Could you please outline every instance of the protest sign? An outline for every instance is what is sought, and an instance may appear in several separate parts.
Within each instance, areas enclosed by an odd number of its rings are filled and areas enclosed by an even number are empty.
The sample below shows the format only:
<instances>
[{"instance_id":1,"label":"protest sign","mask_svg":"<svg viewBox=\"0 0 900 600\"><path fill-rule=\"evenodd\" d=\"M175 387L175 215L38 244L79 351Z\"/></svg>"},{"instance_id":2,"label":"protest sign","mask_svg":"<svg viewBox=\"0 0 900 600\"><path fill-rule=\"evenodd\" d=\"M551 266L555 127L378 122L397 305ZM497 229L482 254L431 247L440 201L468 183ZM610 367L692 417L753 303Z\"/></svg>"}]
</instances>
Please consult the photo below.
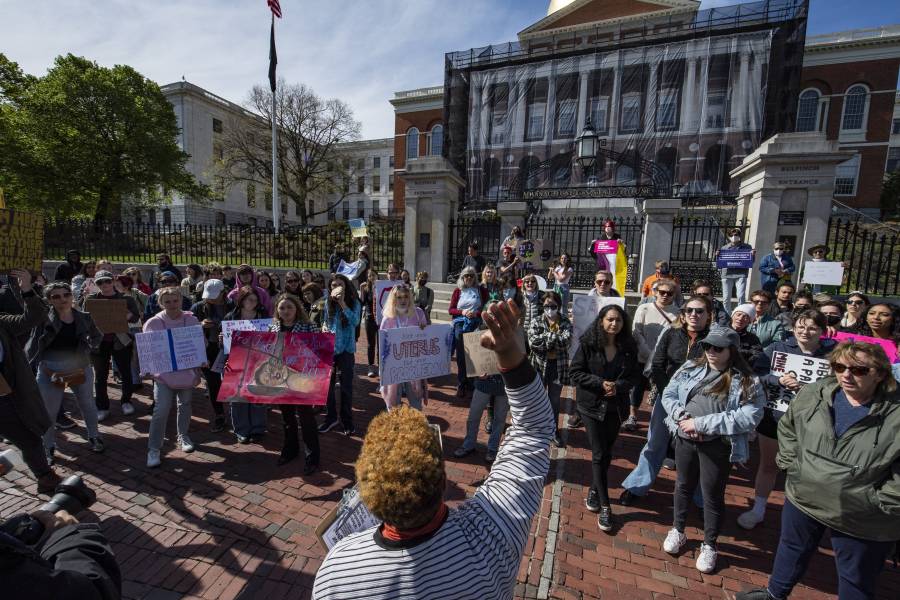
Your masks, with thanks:
<instances>
[{"instance_id":1,"label":"protest sign","mask_svg":"<svg viewBox=\"0 0 900 600\"><path fill-rule=\"evenodd\" d=\"M106 334L111 334L128 333L129 329L127 303L126 299L113 299L109 300L93 299L86 299L84 303L84 311L90 314L95 324L101 333Z\"/></svg>"},{"instance_id":2,"label":"protest sign","mask_svg":"<svg viewBox=\"0 0 900 600\"><path fill-rule=\"evenodd\" d=\"M802 386L816 381L832 374L829 360L775 351L772 356L770 374L780 377L791 373ZM767 402L767 407L774 411L781 413L785 412L797 392L790 391L780 386L768 386L769 390Z\"/></svg>"},{"instance_id":3,"label":"protest sign","mask_svg":"<svg viewBox=\"0 0 900 600\"><path fill-rule=\"evenodd\" d=\"M423 329L417 326L383 330L379 331L379 340L381 383L385 385L400 383L450 374L450 357L453 335L452 326L448 324L432 324Z\"/></svg>"},{"instance_id":4,"label":"protest sign","mask_svg":"<svg viewBox=\"0 0 900 600\"><path fill-rule=\"evenodd\" d=\"M237 331L250 331L263 332L268 331L269 327L273 323L273 319L267 319L221 321L221 326L223 337L223 343L224 352L227 356L231 350L233 333Z\"/></svg>"},{"instance_id":5,"label":"protest sign","mask_svg":"<svg viewBox=\"0 0 900 600\"><path fill-rule=\"evenodd\" d=\"M620 297L604 297L581 294L574 294L572 302L572 340L568 356L573 357L578 348L580 339L588 330L596 319L603 307L613 303L625 310L625 299Z\"/></svg>"},{"instance_id":6,"label":"protest sign","mask_svg":"<svg viewBox=\"0 0 900 600\"><path fill-rule=\"evenodd\" d=\"M357 278L363 265L360 260L348 264L342 258L336 272L337 273L345 276L352 281Z\"/></svg>"},{"instance_id":7,"label":"protest sign","mask_svg":"<svg viewBox=\"0 0 900 600\"><path fill-rule=\"evenodd\" d=\"M43 246L44 246L43 215L39 213L24 212L14 209L0 209L0 236L4 241L0 246L0 273L7 273L12 269L23 268L35 273L41 272L42 268Z\"/></svg>"},{"instance_id":8,"label":"protest sign","mask_svg":"<svg viewBox=\"0 0 900 600\"><path fill-rule=\"evenodd\" d=\"M139 333L135 336L141 373L168 373L188 369L200 367L208 362L206 353L205 338L202 326L194 326Z\"/></svg>"},{"instance_id":9,"label":"protest sign","mask_svg":"<svg viewBox=\"0 0 900 600\"><path fill-rule=\"evenodd\" d=\"M381 520L372 515L361 501L358 484L349 489L344 490L342 499L323 519L315 531L320 542L328 552L338 541L351 534L361 532L381 524Z\"/></svg>"},{"instance_id":10,"label":"protest sign","mask_svg":"<svg viewBox=\"0 0 900 600\"><path fill-rule=\"evenodd\" d=\"M891 340L859 335L854 333L842 332L838 332L832 337L839 342L850 341L861 343L865 343L879 345L884 349L889 359L890 363L894 364L900 362L897 345Z\"/></svg>"},{"instance_id":11,"label":"protest sign","mask_svg":"<svg viewBox=\"0 0 900 600\"><path fill-rule=\"evenodd\" d=\"M841 286L843 279L844 268L841 262L815 262L808 259L804 264L804 268L802 282L811 284L826 285L834 285Z\"/></svg>"},{"instance_id":12,"label":"protest sign","mask_svg":"<svg viewBox=\"0 0 900 600\"><path fill-rule=\"evenodd\" d=\"M484 331L475 331L463 334L463 344L467 368L466 369L468 377L478 377L483 374L492 375L501 373L497 364L495 352L481 346L480 341L481 336ZM519 328L517 338L520 350L525 353L525 331Z\"/></svg>"},{"instance_id":13,"label":"protest sign","mask_svg":"<svg viewBox=\"0 0 900 600\"><path fill-rule=\"evenodd\" d=\"M349 219L348 224L351 230L351 234L353 238L359 238L368 236L367 230L367 226L365 220L360 218L361 219Z\"/></svg>"},{"instance_id":14,"label":"protest sign","mask_svg":"<svg viewBox=\"0 0 900 600\"><path fill-rule=\"evenodd\" d=\"M753 249L723 249L719 251L717 259L717 268L721 269L728 268L752 268L754 262Z\"/></svg>"},{"instance_id":15,"label":"protest sign","mask_svg":"<svg viewBox=\"0 0 900 600\"><path fill-rule=\"evenodd\" d=\"M381 324L383 309L386 303L392 288L398 285L402 285L404 283L399 280L395 281L383 280L378 280L375 284L376 323Z\"/></svg>"},{"instance_id":16,"label":"protest sign","mask_svg":"<svg viewBox=\"0 0 900 600\"><path fill-rule=\"evenodd\" d=\"M231 351L224 369L222 386L217 399L222 402L245 402L265 404L326 405L333 362L334 344L334 335L330 333L287 333L244 331L234 331L232 337Z\"/></svg>"},{"instance_id":17,"label":"protest sign","mask_svg":"<svg viewBox=\"0 0 900 600\"><path fill-rule=\"evenodd\" d=\"M517 245L516 250L526 273L538 269L543 269L547 267L547 263L551 256L549 251L545 249L545 243L543 239L535 240L523 240Z\"/></svg>"},{"instance_id":18,"label":"protest sign","mask_svg":"<svg viewBox=\"0 0 900 600\"><path fill-rule=\"evenodd\" d=\"M596 254L615 254L618 252L619 240L594 240L594 249L593 249Z\"/></svg>"}]
</instances>

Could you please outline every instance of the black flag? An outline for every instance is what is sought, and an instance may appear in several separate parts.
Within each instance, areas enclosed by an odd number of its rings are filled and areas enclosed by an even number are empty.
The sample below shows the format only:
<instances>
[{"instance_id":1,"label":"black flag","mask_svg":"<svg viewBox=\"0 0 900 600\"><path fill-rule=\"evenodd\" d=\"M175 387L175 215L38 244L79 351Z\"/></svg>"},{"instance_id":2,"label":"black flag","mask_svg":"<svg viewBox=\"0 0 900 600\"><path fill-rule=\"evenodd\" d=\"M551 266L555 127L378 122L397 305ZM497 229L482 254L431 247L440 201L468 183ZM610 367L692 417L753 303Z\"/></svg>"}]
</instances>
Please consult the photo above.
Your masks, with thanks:
<instances>
[{"instance_id":1,"label":"black flag","mask_svg":"<svg viewBox=\"0 0 900 600\"><path fill-rule=\"evenodd\" d=\"M274 93L276 89L276 74L277 56L274 35L274 18L271 25L270 38L270 58L268 75L271 91Z\"/></svg>"}]
</instances>

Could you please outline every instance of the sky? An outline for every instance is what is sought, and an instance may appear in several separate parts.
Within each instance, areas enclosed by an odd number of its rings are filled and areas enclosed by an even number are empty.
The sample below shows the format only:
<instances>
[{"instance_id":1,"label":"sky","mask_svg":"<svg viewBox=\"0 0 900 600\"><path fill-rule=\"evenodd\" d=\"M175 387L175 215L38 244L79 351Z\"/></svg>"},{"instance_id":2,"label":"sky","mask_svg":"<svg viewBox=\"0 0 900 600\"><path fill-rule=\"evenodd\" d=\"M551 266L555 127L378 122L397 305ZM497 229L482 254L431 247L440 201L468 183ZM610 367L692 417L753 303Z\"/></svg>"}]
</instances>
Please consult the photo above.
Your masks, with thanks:
<instances>
[{"instance_id":1,"label":"sky","mask_svg":"<svg viewBox=\"0 0 900 600\"><path fill-rule=\"evenodd\" d=\"M308 0L281 0L283 19L277 21L278 75L291 83L307 83L321 96L339 98L349 103L361 124L364 139L393 136L393 108L388 102L396 91L443 84L443 53L514 40L518 32L546 15L548 0L331 0L322 3ZM241 105L253 85L267 83L270 15L265 0L0 0L0 51L30 74L42 75L58 54L73 53L107 66L126 63L161 85L184 79ZM900 3L896 0L811 0L808 35L900 23ZM704 0L703 8L732 4L734 0Z\"/></svg>"}]
</instances>

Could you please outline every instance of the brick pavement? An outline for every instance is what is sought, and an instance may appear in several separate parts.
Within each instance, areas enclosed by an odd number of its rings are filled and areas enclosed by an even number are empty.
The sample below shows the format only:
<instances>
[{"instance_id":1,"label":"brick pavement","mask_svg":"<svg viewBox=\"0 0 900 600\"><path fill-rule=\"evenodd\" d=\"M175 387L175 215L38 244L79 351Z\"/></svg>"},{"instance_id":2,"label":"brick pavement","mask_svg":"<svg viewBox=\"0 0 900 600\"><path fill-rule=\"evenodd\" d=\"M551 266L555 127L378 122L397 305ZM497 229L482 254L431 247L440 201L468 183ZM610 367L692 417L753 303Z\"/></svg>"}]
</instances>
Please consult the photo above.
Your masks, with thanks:
<instances>
[{"instance_id":1,"label":"brick pavement","mask_svg":"<svg viewBox=\"0 0 900 600\"><path fill-rule=\"evenodd\" d=\"M270 410L268 432L262 444L238 445L230 432L212 433L208 429L212 412L204 395L197 391L191 433L198 449L189 456L174 447L174 410L170 418L162 468L152 470L145 468L149 397L138 393L135 419L122 418L114 401L112 415L101 427L107 446L106 454L94 456L80 440L81 427L59 434L57 465L61 473L81 472L98 494L98 501L81 520L101 522L122 567L126 599L166 600L183 598L248 599L307 598L324 553L314 535L315 527L351 482L361 437L347 439L334 431L321 436L322 470L307 478L301 477L302 460L279 468L275 463L282 442L280 415ZM664 471L652 492L638 507L613 507L621 525L613 537L598 530L594 516L582 505L590 477L590 454L583 429L567 431L569 447L555 451L540 512L534 522L520 569L516 598L602 599L613 598L706 600L732 597L734 592L764 582L777 539L781 493L776 494L765 523L751 533L739 529L733 521L752 496L752 470L735 469L728 485L726 522L720 544L719 568L714 575L701 575L692 566L701 536L696 512L689 520L689 543L681 557L673 558L661 551L661 541L670 525L674 474ZM488 473L482 456L486 435L481 431L479 451L459 461L451 456L463 438L468 404L453 397L453 379L447 376L435 385L426 415L443 430L450 506L470 496ZM829 550L816 555L802 585L792 599L835 599L835 572ZM27 475L15 474L0 483L0 518L40 506L34 481ZM357 366L355 424L360 431L383 406L374 382ZM643 431L621 435L611 473L612 494L630 469L642 445ZM900 598L900 572L890 566L882 577L879 599ZM357 355L358 365L365 365L364 346Z\"/></svg>"}]
</instances>

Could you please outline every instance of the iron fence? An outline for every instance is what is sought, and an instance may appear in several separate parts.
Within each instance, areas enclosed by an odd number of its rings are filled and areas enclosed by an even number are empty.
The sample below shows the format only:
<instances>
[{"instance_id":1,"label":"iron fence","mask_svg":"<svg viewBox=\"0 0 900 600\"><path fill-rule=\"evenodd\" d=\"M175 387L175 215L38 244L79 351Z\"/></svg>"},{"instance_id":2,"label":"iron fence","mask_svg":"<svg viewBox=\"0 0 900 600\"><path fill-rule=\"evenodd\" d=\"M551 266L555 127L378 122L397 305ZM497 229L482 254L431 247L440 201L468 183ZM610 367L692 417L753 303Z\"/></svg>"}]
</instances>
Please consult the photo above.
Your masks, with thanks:
<instances>
[{"instance_id":1,"label":"iron fence","mask_svg":"<svg viewBox=\"0 0 900 600\"><path fill-rule=\"evenodd\" d=\"M829 256L830 260L846 262L845 279L840 291L844 293L856 290L879 296L900 296L900 236L892 229L882 230L876 225L865 225L858 222L833 218L829 223L827 242L830 252Z\"/></svg>"},{"instance_id":2,"label":"iron fence","mask_svg":"<svg viewBox=\"0 0 900 600\"><path fill-rule=\"evenodd\" d=\"M168 253L176 264L206 264L213 261L234 266L243 263L259 266L290 268L327 268L327 260L336 245L341 245L349 259L354 259L359 241L352 239L347 222L337 222L321 227L293 227L276 234L273 229L246 226L166 225L139 223L59 220L45 222L44 258L48 260L64 260L68 249L77 249L84 259L102 258L121 263L155 263L157 254ZM380 219L368 224L370 257L375 268L383 270L392 262L403 263L403 221L399 219Z\"/></svg>"},{"instance_id":3,"label":"iron fence","mask_svg":"<svg viewBox=\"0 0 900 600\"><path fill-rule=\"evenodd\" d=\"M448 281L455 281L456 277L461 269L463 259L467 255L468 245L472 242L478 242L479 254L483 255L488 262L495 262L499 259L501 239L501 221L495 214L478 217L459 217L450 221L449 228L450 247L448 255Z\"/></svg>"},{"instance_id":4,"label":"iron fence","mask_svg":"<svg viewBox=\"0 0 900 600\"><path fill-rule=\"evenodd\" d=\"M711 283L717 296L722 293L719 271L716 267L716 252L727 243L727 231L733 228L742 229L744 239L750 222L737 221L732 218L715 216L679 216L674 220L672 241L669 261L672 272L678 276L684 289L688 290L694 280L703 279Z\"/></svg>"}]
</instances>

